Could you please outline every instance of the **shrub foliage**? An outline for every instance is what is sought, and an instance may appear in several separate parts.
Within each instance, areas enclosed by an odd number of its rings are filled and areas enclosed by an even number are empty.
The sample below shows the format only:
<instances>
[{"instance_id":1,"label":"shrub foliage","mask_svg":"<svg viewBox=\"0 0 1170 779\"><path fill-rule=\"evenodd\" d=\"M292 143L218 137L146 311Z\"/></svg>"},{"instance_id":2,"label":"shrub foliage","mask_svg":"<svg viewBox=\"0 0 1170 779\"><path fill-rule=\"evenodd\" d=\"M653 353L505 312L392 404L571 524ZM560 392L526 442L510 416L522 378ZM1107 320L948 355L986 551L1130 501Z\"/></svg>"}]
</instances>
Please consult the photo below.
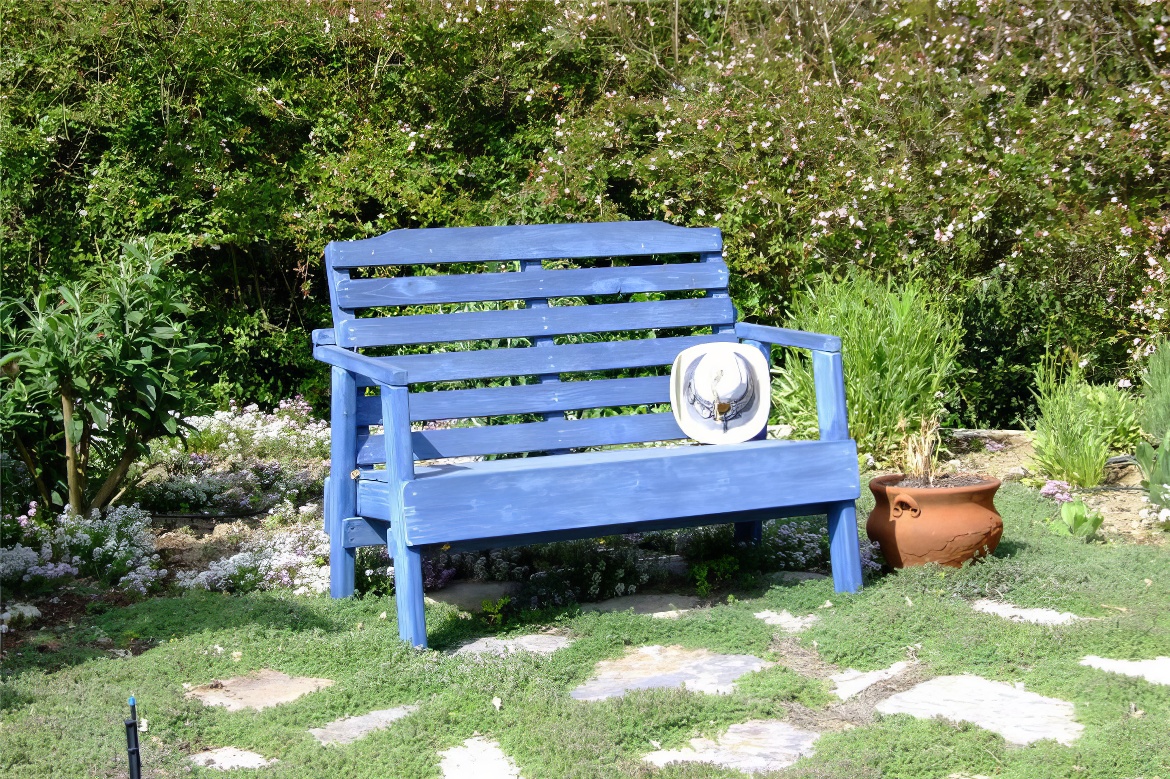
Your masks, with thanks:
<instances>
[{"instance_id":1,"label":"shrub foliage","mask_svg":"<svg viewBox=\"0 0 1170 779\"><path fill-rule=\"evenodd\" d=\"M182 257L183 283L204 305L194 321L204 339L222 345L206 381L218 395L270 405L301 387L311 397L324 376L310 361L304 330L327 319L319 261L325 242L416 226L648 218L724 228L740 309L758 321L781 322L796 291L818 273L857 266L901 279L911 272L966 302L966 367L980 369L964 392L963 412L973 423L1010 424L1031 405L1020 363L1034 365L1049 334L1089 357L1093 380L1117 378L1163 325L1170 215L1167 211L1167 20L1159 4L988 0L684 3L586 2L218 2L214 0L34 0L3 3L6 55L1 77L5 171L0 207L5 295L26 295L38 278L55 284L111 256L129 234L152 234Z\"/></svg>"}]
</instances>

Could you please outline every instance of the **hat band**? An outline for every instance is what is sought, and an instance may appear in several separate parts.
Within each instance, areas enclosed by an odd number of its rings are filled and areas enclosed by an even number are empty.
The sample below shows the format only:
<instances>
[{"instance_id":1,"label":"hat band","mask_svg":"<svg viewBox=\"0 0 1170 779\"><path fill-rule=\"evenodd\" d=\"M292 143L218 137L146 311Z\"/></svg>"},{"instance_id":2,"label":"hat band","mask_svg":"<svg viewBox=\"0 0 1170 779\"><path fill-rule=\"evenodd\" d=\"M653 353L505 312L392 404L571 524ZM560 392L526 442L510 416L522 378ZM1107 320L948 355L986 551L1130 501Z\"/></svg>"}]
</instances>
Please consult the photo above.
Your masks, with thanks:
<instances>
[{"instance_id":1,"label":"hat band","mask_svg":"<svg viewBox=\"0 0 1170 779\"><path fill-rule=\"evenodd\" d=\"M741 416L743 412L752 402L754 398L754 382L748 382L746 392L739 399L732 401L727 401L729 408L720 414L718 407L719 399L708 401L696 394L694 390L694 380L688 382L685 389L686 399L698 412L702 418L722 422L723 432L727 432L728 422Z\"/></svg>"}]
</instances>

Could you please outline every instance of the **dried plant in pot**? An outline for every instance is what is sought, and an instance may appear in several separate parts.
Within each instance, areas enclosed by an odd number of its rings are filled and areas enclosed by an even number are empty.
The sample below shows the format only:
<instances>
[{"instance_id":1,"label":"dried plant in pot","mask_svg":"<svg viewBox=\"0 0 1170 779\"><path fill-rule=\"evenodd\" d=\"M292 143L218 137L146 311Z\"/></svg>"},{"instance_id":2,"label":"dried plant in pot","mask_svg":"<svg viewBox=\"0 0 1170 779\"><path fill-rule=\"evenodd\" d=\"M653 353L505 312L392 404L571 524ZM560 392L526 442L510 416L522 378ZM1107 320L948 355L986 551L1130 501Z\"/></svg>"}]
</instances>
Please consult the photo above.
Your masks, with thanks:
<instances>
[{"instance_id":1,"label":"dried plant in pot","mask_svg":"<svg viewBox=\"0 0 1170 779\"><path fill-rule=\"evenodd\" d=\"M868 484L877 502L867 521L866 530L870 539L879 545L887 562L896 569L933 562L956 568L975 557L991 554L997 546L1003 531L1002 519L994 505L993 498L1001 483L998 479L963 473L937 473L937 458L940 440L937 419L924 419L918 431L906 436L903 452L903 473L877 477Z\"/></svg>"}]
</instances>

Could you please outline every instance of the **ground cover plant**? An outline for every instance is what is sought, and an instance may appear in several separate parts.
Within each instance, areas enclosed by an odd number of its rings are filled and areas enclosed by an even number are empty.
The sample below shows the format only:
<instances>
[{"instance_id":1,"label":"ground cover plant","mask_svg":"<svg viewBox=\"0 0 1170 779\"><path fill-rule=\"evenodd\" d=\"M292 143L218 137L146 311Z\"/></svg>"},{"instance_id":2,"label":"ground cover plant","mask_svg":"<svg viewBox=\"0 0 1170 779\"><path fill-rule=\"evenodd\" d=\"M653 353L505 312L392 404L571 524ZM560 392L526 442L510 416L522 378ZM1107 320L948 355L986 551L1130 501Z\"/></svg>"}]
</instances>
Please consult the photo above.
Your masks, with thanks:
<instances>
[{"instance_id":1,"label":"ground cover plant","mask_svg":"<svg viewBox=\"0 0 1170 779\"><path fill-rule=\"evenodd\" d=\"M854 597L835 594L826 580L744 590L676 621L626 614L582 614L573 609L551 609L491 627L483 617L467 621L446 605L428 607L434 651L414 652L398 643L393 611L382 597L336 601L282 591L229 596L198 592L85 614L36 632L5 660L0 764L11 776L116 775L123 761L122 707L126 694L135 692L150 726L143 739L148 769L160 775L187 771L186 753L227 743L281 758L264 775L438 776L438 752L478 732L497 740L527 776L740 776L735 772L696 764L651 771L640 759L658 744L669 749L749 719L825 709L831 701L827 683L781 664L746 678L728 697L667 690L638 691L599 704L571 700L566 691L590 675L595 661L620 656L630 645L675 644L784 660L784 642L753 613L765 608L820 615L821 620L797 641L839 667L878 668L913 654L925 675L973 673L1074 702L1085 733L1069 748L1046 740L1020 749L977 727L883 715L866 725L821 736L815 753L778 776L946 777L957 773L1020 777L1127 777L1159 775L1170 758L1163 735L1170 713L1170 688L1081 666L1084 654L1133 659L1170 654L1168 554L1163 548L1122 544L1088 544L1047 530L1055 505L1020 485L1006 485L998 500L1007 527L999 551L985 562L957 570L923 567L878 578ZM271 710L228 712L184 699L183 683L202 683L264 667L336 680L335 686ZM474 636L515 634L548 625L576 640L549 658L523 654L477 661L444 653ZM323 748L306 731L338 716L407 703L421 705L415 715L349 746ZM1054 628L1013 622L971 610L968 599L1000 597L1022 606L1046 606L1096 619ZM90 602L80 589L61 597ZM121 658L109 649L132 649Z\"/></svg>"}]
</instances>

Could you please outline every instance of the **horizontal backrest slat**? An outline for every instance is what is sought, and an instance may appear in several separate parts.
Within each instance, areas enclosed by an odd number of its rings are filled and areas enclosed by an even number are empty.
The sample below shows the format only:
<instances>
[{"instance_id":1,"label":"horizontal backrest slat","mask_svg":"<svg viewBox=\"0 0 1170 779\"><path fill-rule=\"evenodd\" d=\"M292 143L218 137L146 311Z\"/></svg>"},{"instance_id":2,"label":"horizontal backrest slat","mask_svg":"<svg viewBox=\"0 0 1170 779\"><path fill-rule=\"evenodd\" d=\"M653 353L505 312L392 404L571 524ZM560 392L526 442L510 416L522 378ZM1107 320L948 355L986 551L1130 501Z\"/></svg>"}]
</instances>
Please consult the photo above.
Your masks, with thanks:
<instances>
[{"instance_id":1,"label":"horizontal backrest slat","mask_svg":"<svg viewBox=\"0 0 1170 779\"><path fill-rule=\"evenodd\" d=\"M738 342L734 332L709 335L638 339L543 347L507 348L394 356L375 359L406 372L410 384L481 379L509 376L528 376L638 368L670 364L682 350L700 344L719 342ZM363 377L358 380L359 386L371 386L377 383Z\"/></svg>"},{"instance_id":2,"label":"horizontal backrest slat","mask_svg":"<svg viewBox=\"0 0 1170 779\"><path fill-rule=\"evenodd\" d=\"M722 240L719 228L686 228L655 221L578 224L402 229L368 239L330 243L326 249L326 260L330 267L340 269L388 265L505 261L531 259L573 259L603 257L706 253L722 251Z\"/></svg>"},{"instance_id":3,"label":"horizontal backrest slat","mask_svg":"<svg viewBox=\"0 0 1170 779\"><path fill-rule=\"evenodd\" d=\"M421 431L411 434L415 457L419 460L569 449L682 439L686 438L671 413L614 416L576 420L558 420L518 424ZM383 435L358 436L359 450L357 464L365 466L385 462Z\"/></svg>"},{"instance_id":4,"label":"horizontal backrest slat","mask_svg":"<svg viewBox=\"0 0 1170 779\"><path fill-rule=\"evenodd\" d=\"M366 347L564 335L568 334L731 324L735 323L736 311L729 298L701 298L681 300L573 306L557 306L540 308L352 319L343 320L337 327L339 345L346 347Z\"/></svg>"},{"instance_id":5,"label":"horizontal backrest slat","mask_svg":"<svg viewBox=\"0 0 1170 779\"><path fill-rule=\"evenodd\" d=\"M409 396L410 421L440 420L613 407L650 405L669 402L669 376L561 382L414 393ZM381 398L376 396L362 397L357 398L356 425L363 426L382 424Z\"/></svg>"},{"instance_id":6,"label":"horizontal backrest slat","mask_svg":"<svg viewBox=\"0 0 1170 779\"><path fill-rule=\"evenodd\" d=\"M494 272L382 278L348 279L338 282L338 305L345 310L379 306L409 306L487 301L606 295L727 288L729 272L724 261L713 262L516 272Z\"/></svg>"}]
</instances>

